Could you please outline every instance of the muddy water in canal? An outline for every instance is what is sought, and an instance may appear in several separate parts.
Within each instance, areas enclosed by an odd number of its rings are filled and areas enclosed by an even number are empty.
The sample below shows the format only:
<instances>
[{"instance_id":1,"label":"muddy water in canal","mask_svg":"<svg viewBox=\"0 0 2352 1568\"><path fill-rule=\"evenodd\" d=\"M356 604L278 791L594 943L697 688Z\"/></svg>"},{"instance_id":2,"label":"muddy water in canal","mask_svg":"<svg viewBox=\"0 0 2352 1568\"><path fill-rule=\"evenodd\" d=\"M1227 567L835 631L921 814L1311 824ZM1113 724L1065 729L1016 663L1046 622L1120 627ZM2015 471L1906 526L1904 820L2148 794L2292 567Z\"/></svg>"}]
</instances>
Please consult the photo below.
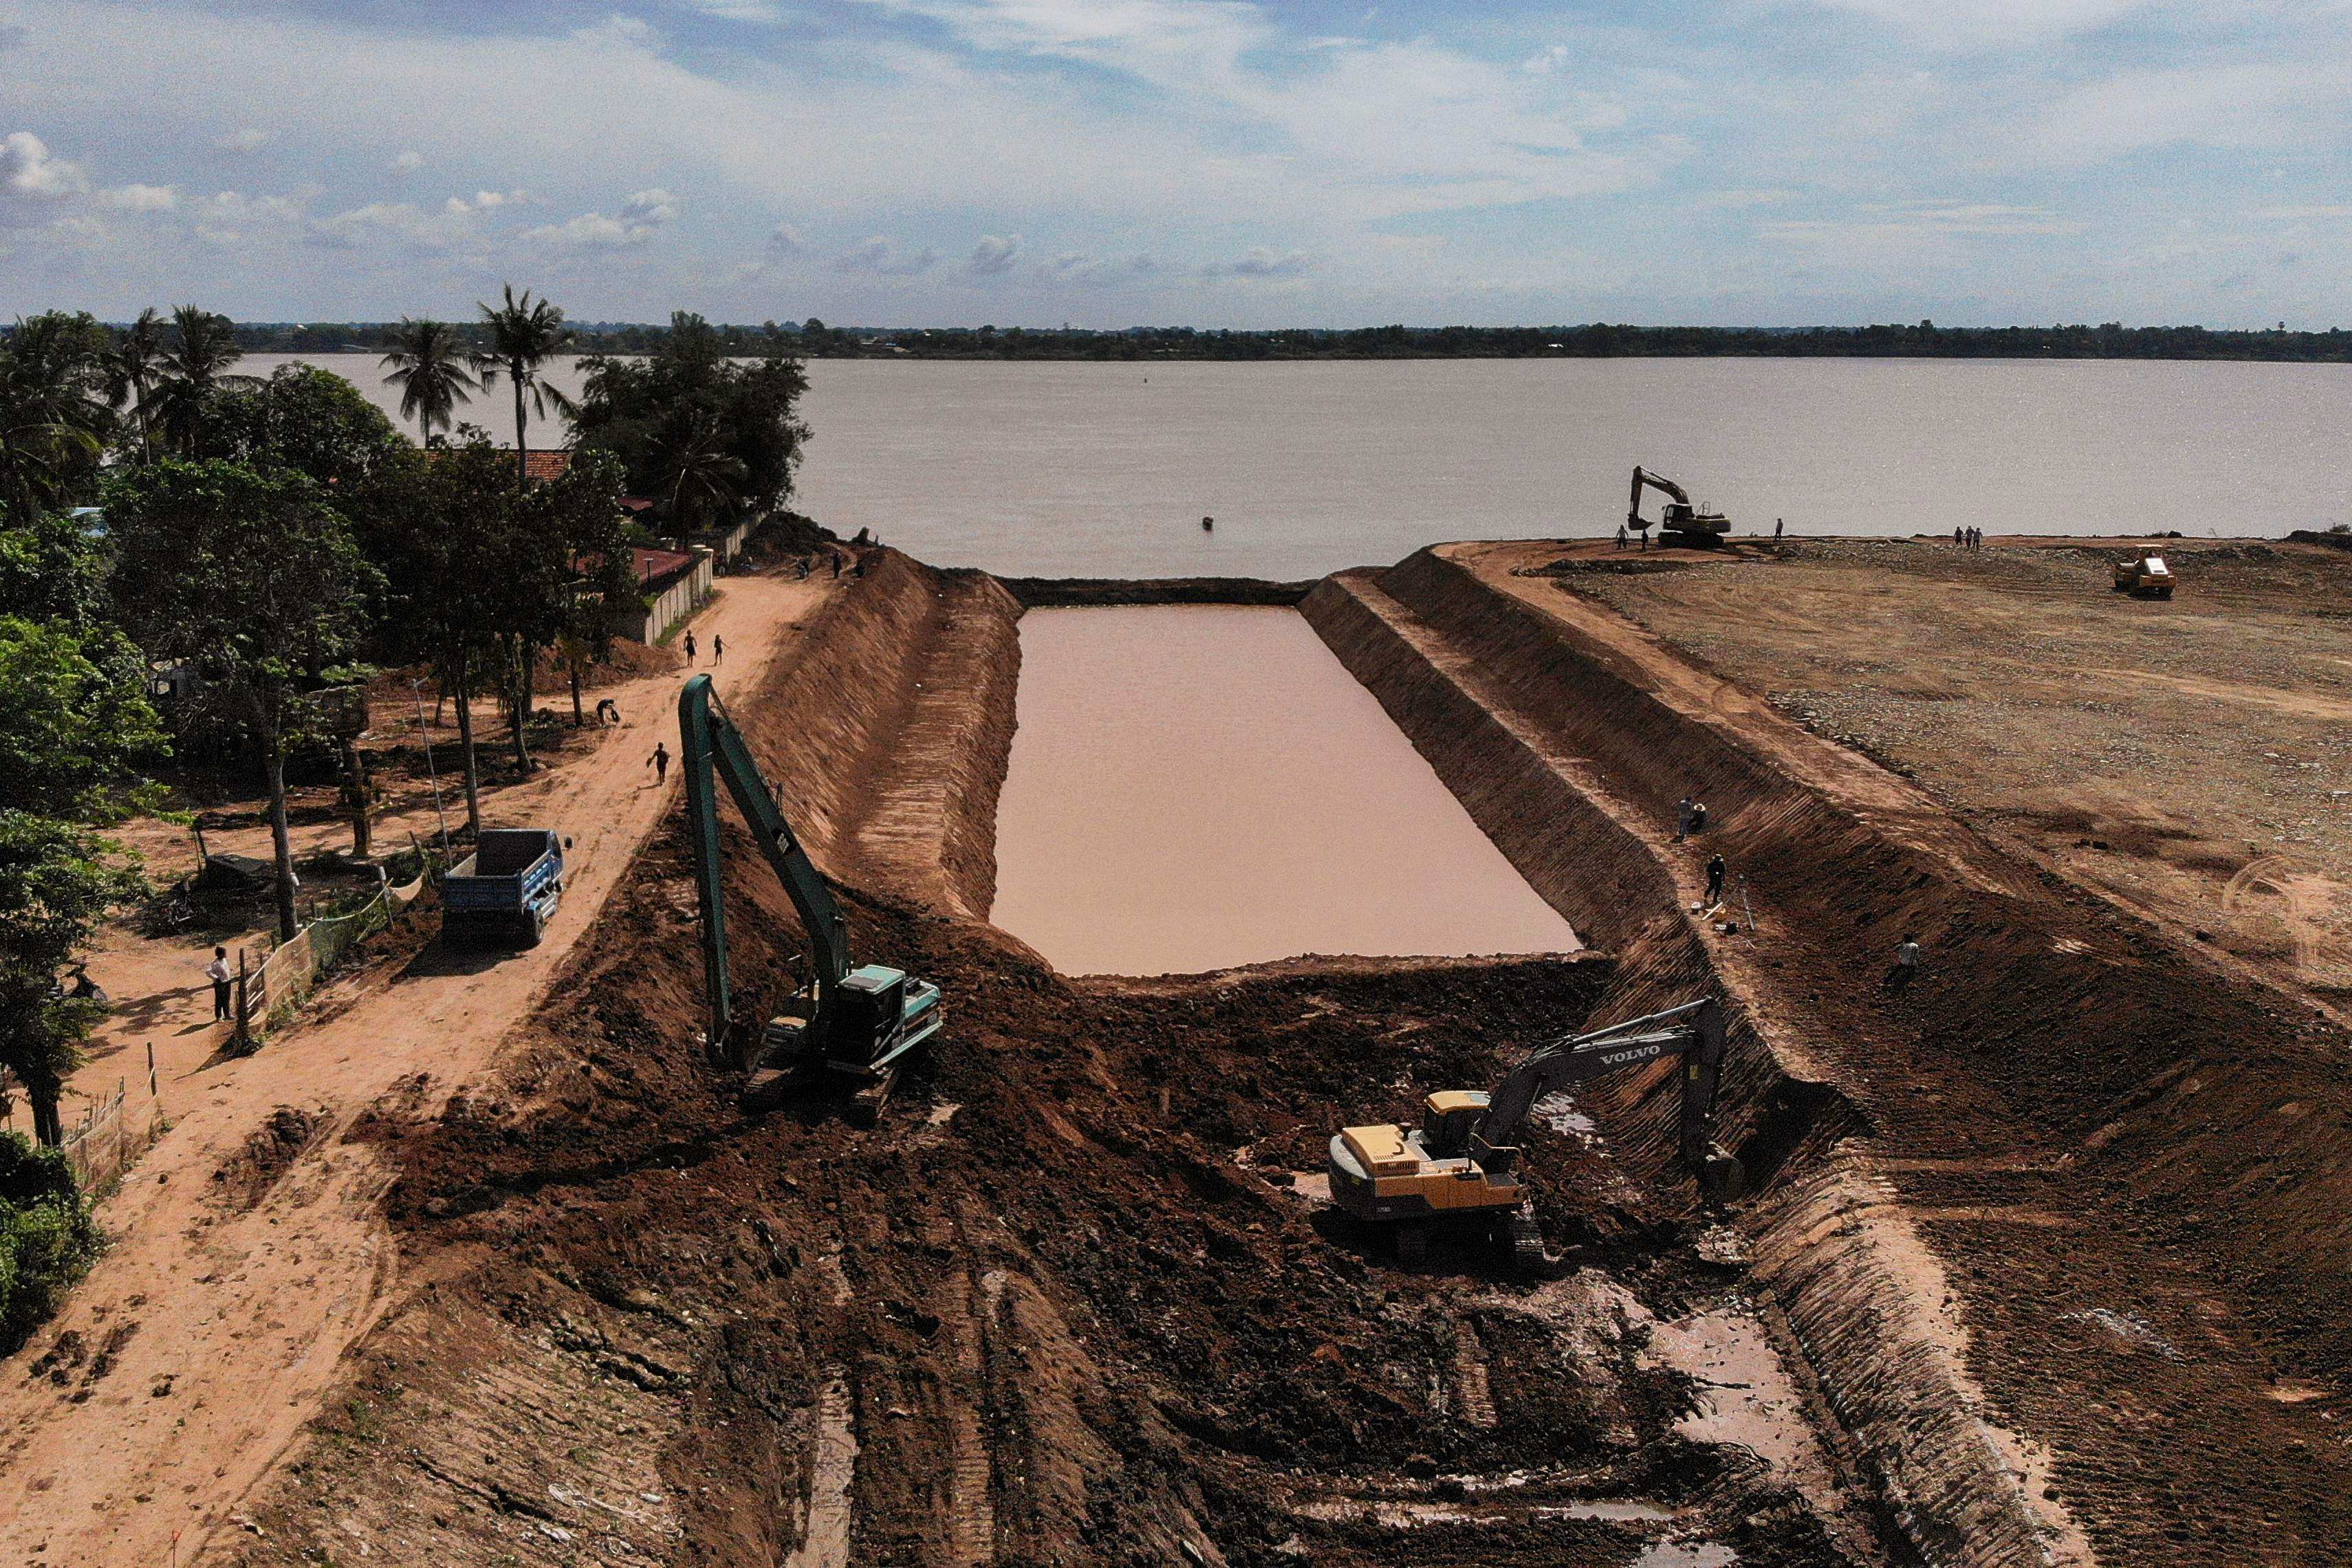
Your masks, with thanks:
<instances>
[{"instance_id":1,"label":"muddy water in canal","mask_svg":"<svg viewBox=\"0 0 2352 1568\"><path fill-rule=\"evenodd\" d=\"M1032 611L1023 618L1018 723L998 820L998 889L992 918L1066 973L1188 973L1304 953L1387 955L1569 951L1576 942L1570 927L1513 870L1370 695L1341 668L1297 613L1278 607L1170 606Z\"/></svg>"}]
</instances>

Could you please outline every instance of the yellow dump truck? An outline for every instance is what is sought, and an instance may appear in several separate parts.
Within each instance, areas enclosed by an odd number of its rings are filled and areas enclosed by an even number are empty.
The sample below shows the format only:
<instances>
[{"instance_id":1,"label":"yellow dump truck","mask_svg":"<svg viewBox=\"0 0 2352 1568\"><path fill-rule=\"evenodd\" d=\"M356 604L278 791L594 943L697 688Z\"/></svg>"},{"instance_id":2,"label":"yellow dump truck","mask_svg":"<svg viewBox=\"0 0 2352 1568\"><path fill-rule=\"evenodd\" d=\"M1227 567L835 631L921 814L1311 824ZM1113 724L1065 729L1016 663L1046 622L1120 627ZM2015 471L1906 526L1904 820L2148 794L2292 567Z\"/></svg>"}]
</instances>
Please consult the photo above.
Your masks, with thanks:
<instances>
[{"instance_id":1,"label":"yellow dump truck","mask_svg":"<svg viewBox=\"0 0 2352 1568\"><path fill-rule=\"evenodd\" d=\"M2169 599L2173 594L2175 581L2163 556L2152 553L2144 553L2115 564L2113 587L2116 592Z\"/></svg>"}]
</instances>

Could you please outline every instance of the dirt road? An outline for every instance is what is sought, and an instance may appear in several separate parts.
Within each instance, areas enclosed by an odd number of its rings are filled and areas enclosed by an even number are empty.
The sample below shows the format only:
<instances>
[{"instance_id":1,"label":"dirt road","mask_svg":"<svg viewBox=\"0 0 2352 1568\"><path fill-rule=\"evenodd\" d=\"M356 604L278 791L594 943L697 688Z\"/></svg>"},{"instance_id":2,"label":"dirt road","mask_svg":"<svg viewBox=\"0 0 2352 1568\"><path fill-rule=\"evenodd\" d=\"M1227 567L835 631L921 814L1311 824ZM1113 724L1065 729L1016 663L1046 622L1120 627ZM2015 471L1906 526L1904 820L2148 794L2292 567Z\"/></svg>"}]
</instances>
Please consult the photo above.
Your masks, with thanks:
<instances>
[{"instance_id":1,"label":"dirt road","mask_svg":"<svg viewBox=\"0 0 2352 1568\"><path fill-rule=\"evenodd\" d=\"M389 1094L408 1110L426 1110L479 1079L510 1028L543 997L676 789L656 789L645 762L657 737L677 742L663 720L678 678L661 674L614 691L631 724L603 736L592 752L504 795L501 817L548 822L575 837L568 894L541 948L516 955L465 961L432 946L362 995L327 999L324 1023L284 1031L255 1058L195 1067L209 1052L208 1004L192 954L106 955L93 973L141 1007L134 1030L171 1043L164 1097L173 1127L100 1212L114 1244L65 1312L0 1373L0 1561L149 1567L167 1561L175 1541L183 1562L236 1515L238 1500L311 1414L345 1347L375 1321L386 1301L395 1254L376 1203L390 1175L377 1150L340 1140L352 1118ZM832 584L745 576L695 624L705 647L723 634L730 650L718 677L722 692L759 679ZM139 963L155 973L142 992Z\"/></svg>"}]
</instances>

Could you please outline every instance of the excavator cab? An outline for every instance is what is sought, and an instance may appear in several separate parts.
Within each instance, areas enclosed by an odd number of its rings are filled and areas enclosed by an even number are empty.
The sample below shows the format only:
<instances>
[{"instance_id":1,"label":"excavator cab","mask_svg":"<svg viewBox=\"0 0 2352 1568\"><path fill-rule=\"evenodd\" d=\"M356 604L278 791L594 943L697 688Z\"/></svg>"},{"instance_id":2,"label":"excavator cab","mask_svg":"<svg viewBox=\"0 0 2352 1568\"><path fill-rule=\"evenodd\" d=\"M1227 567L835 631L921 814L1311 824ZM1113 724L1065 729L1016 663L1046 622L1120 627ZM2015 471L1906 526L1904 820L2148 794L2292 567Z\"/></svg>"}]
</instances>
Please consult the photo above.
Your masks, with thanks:
<instances>
[{"instance_id":1,"label":"excavator cab","mask_svg":"<svg viewBox=\"0 0 2352 1568\"><path fill-rule=\"evenodd\" d=\"M1442 1090L1431 1094L1425 1099L1421 1144L1432 1159L1457 1159L1470 1156L1473 1132L1490 1106L1490 1093L1474 1090Z\"/></svg>"}]
</instances>

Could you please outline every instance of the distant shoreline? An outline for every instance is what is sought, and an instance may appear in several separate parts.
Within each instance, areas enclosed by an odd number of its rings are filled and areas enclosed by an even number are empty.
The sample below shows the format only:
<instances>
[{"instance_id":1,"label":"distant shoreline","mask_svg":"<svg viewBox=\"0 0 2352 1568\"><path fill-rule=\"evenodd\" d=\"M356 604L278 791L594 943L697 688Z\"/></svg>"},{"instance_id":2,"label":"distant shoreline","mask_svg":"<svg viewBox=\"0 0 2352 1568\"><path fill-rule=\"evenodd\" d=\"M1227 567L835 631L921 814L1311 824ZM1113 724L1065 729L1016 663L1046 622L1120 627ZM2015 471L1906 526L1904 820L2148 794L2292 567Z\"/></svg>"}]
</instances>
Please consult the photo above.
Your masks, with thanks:
<instances>
[{"instance_id":1,"label":"distant shoreline","mask_svg":"<svg viewBox=\"0 0 2352 1568\"><path fill-rule=\"evenodd\" d=\"M1616 326L1307 329L1248 332L1139 327L1119 331L837 327L811 321L718 327L724 352L731 356L895 360L1268 363L1273 362L1465 359L1794 358L2189 361L2319 363L2352 362L2352 331L2218 331L2199 327L2090 326L1941 328L1929 324L1790 329ZM236 339L247 352L307 354L383 353L392 323L239 323ZM624 323L577 323L580 353L629 354L650 352L669 335L667 326Z\"/></svg>"}]
</instances>

